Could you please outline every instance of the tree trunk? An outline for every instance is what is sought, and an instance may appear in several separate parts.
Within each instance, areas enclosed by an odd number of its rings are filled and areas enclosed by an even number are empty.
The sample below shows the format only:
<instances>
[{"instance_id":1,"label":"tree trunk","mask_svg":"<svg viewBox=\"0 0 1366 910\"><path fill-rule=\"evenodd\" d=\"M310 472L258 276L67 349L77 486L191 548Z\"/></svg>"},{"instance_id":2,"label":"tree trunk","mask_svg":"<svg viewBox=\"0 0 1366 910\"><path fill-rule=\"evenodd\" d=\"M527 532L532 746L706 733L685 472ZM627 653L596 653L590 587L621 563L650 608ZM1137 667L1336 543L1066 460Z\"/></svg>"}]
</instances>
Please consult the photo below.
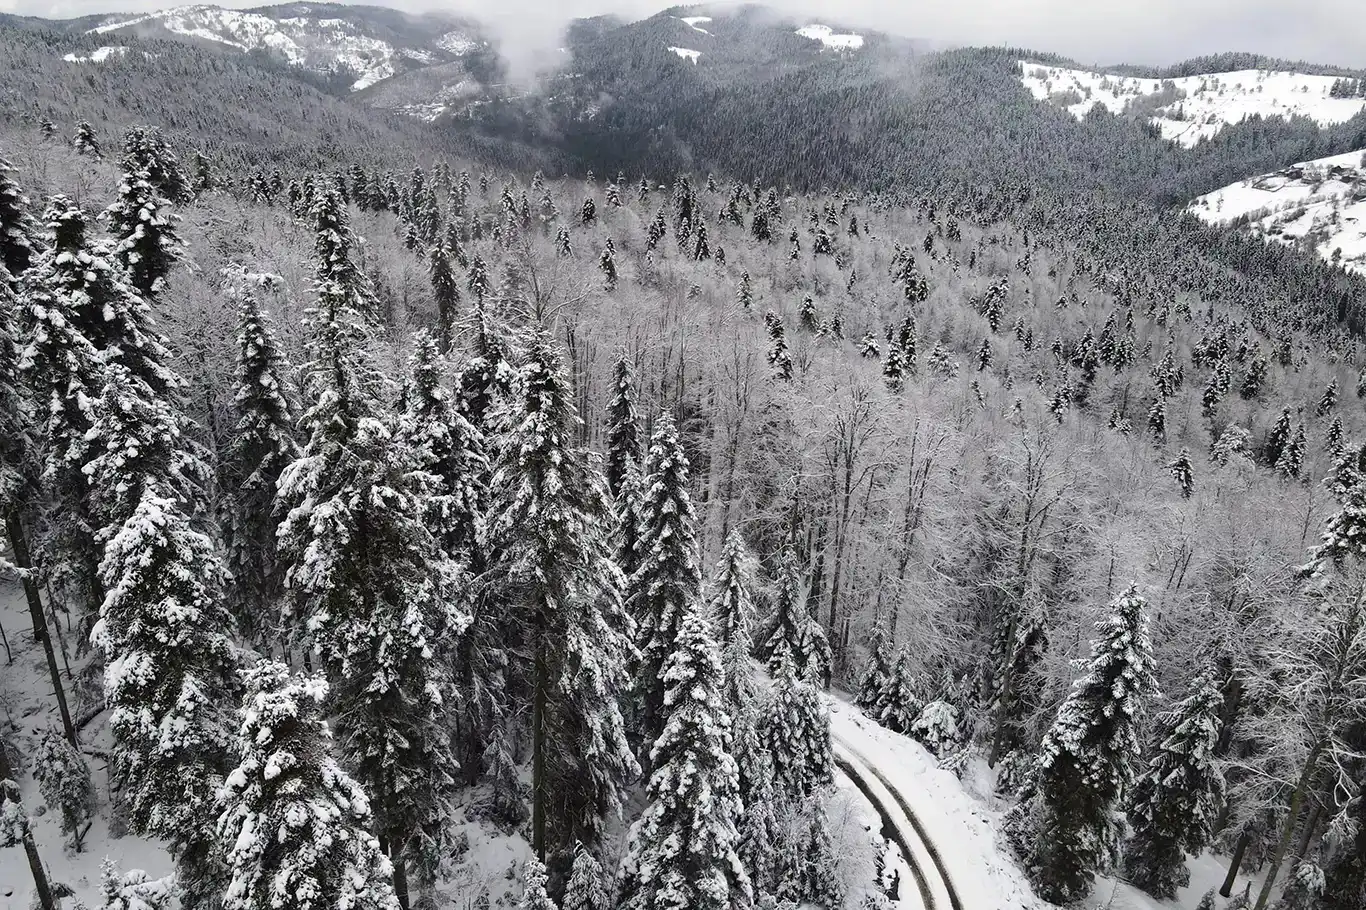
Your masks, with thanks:
<instances>
[{"instance_id":1,"label":"tree trunk","mask_svg":"<svg viewBox=\"0 0 1366 910\"><path fill-rule=\"evenodd\" d=\"M30 574L32 563L23 526L16 509L10 510L5 518L6 528L15 556L16 563L23 573L23 586L33 626L34 639L42 646L65 734L72 747L79 749L79 742L71 718L37 583Z\"/></svg>"},{"instance_id":2,"label":"tree trunk","mask_svg":"<svg viewBox=\"0 0 1366 910\"><path fill-rule=\"evenodd\" d=\"M1301 836L1293 855L1297 864L1305 859L1317 829L1321 816L1322 806L1316 803L1308 810Z\"/></svg>"},{"instance_id":3,"label":"tree trunk","mask_svg":"<svg viewBox=\"0 0 1366 910\"><path fill-rule=\"evenodd\" d=\"M1317 766L1317 761L1323 747L1322 743L1315 745L1306 760L1305 766L1292 794L1285 823L1253 910L1265 910L1270 898L1278 874L1294 834L1304 797Z\"/></svg>"},{"instance_id":4,"label":"tree trunk","mask_svg":"<svg viewBox=\"0 0 1366 910\"><path fill-rule=\"evenodd\" d=\"M1001 752L1004 742L1010 702L1013 695L1013 684L1017 627L1017 620L1013 616L1008 626L1005 659L1000 699L997 707L992 744L988 762L989 768L994 768L1001 756Z\"/></svg>"},{"instance_id":5,"label":"tree trunk","mask_svg":"<svg viewBox=\"0 0 1366 910\"><path fill-rule=\"evenodd\" d=\"M545 656L544 632L538 635L536 645L535 672L532 725L533 769L532 845L538 859L544 864L546 857L546 738L545 734L547 699L546 695L547 671Z\"/></svg>"},{"instance_id":6,"label":"tree trunk","mask_svg":"<svg viewBox=\"0 0 1366 910\"><path fill-rule=\"evenodd\" d=\"M1219 890L1219 895L1226 898L1231 896L1234 883L1240 870L1245 853L1250 843L1250 835L1245 832L1238 839L1226 876Z\"/></svg>"},{"instance_id":7,"label":"tree trunk","mask_svg":"<svg viewBox=\"0 0 1366 910\"><path fill-rule=\"evenodd\" d=\"M404 843L404 839L399 837L391 837L388 844L393 873L392 873L395 892L401 910L409 910L409 898Z\"/></svg>"},{"instance_id":8,"label":"tree trunk","mask_svg":"<svg viewBox=\"0 0 1366 910\"><path fill-rule=\"evenodd\" d=\"M54 902L52 893L28 823L25 819L22 823L22 843L34 882L38 906L43 910L54 910ZM0 806L4 803L10 794L10 789L4 785L4 781L13 781L15 777L9 764L7 752L0 745ZM17 781L13 786L13 797L18 800Z\"/></svg>"}]
</instances>

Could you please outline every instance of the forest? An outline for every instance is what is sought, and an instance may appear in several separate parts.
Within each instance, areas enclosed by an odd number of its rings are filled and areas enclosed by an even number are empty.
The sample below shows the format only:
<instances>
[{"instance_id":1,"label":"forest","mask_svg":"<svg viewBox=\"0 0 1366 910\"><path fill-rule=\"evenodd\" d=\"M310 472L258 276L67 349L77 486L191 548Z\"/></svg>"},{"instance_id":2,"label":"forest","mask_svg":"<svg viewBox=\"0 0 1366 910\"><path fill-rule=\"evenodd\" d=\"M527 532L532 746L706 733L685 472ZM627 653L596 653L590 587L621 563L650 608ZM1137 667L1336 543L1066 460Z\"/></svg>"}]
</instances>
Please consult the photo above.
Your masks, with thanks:
<instances>
[{"instance_id":1,"label":"forest","mask_svg":"<svg viewBox=\"0 0 1366 910\"><path fill-rule=\"evenodd\" d=\"M418 129L298 88L263 64L169 50L148 66L164 78L211 70L252 101L212 102L191 122L166 94L127 92L104 123L69 75L48 84L37 108L6 98L0 140L0 493L14 594L0 695L38 705L0 724L0 842L25 861L38 907L53 910L80 889L59 875L93 829L163 844L175 863L172 878L109 865L93 898L108 910L396 908L894 908L874 838L841 825L830 707L848 700L876 724L920 743L955 777L990 780L1004 845L1043 902L1078 905L1115 877L1162 900L1188 885L1195 856L1217 855L1229 874L1201 909L1358 910L1366 904L1366 357L1360 347L1362 281L1295 251L1212 231L1063 173L1042 176L989 137L1011 132L1011 104L985 119L993 79L1014 78L1002 50L940 55L926 70L969 99L958 119L907 137L880 187L865 160L775 129L709 156L700 129L684 131L714 174L650 155L551 179L515 147L471 137L454 151ZM515 840L525 848L511 879L471 879L482 845ZM1076 124L1043 109L1044 142L1135 128ZM772 103L842 105L852 95L782 87ZM39 809L58 822L66 843L39 853ZM42 73L41 36L5 32ZM31 661L38 694L16 691Z\"/></svg>"}]
</instances>

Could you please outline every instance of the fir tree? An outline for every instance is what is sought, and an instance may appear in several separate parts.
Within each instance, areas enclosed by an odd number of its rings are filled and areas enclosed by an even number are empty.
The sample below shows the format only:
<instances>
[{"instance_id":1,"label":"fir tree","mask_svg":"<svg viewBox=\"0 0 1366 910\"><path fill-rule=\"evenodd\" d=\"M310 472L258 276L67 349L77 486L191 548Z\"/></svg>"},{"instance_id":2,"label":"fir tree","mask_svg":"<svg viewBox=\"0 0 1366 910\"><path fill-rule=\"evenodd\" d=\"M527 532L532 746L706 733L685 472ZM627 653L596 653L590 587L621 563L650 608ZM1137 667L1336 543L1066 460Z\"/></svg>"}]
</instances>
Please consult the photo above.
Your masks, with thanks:
<instances>
[{"instance_id":1,"label":"fir tree","mask_svg":"<svg viewBox=\"0 0 1366 910\"><path fill-rule=\"evenodd\" d=\"M663 706L665 722L650 754L653 771L647 789L648 805L642 817L632 828L630 849L623 865L620 906L626 910L714 910L749 907L751 900L750 882L737 853L740 810L738 770L731 753L730 719L722 704L723 673L715 644L707 630L707 623L694 603L679 623L674 650L669 654L663 674L667 690Z\"/></svg>"},{"instance_id":2,"label":"fir tree","mask_svg":"<svg viewBox=\"0 0 1366 910\"><path fill-rule=\"evenodd\" d=\"M613 910L611 887L605 871L592 852L580 843L576 847L568 883L562 905L564 910Z\"/></svg>"},{"instance_id":3,"label":"fir tree","mask_svg":"<svg viewBox=\"0 0 1366 910\"><path fill-rule=\"evenodd\" d=\"M523 892L516 905L517 910L559 910L547 894L548 875L545 865L533 857L525 863L522 874L523 884Z\"/></svg>"},{"instance_id":4,"label":"fir tree","mask_svg":"<svg viewBox=\"0 0 1366 910\"><path fill-rule=\"evenodd\" d=\"M146 171L125 173L120 188L118 201L104 212L104 217L115 240L114 257L127 274L130 283L146 300L155 299L164 291L166 278L174 264L184 257L184 246L173 226L178 217L163 211L165 202Z\"/></svg>"},{"instance_id":5,"label":"fir tree","mask_svg":"<svg viewBox=\"0 0 1366 910\"><path fill-rule=\"evenodd\" d=\"M101 865L100 910L165 910L173 905L177 894L175 880L171 877L152 879L144 870L136 869L121 873L112 861L106 858Z\"/></svg>"},{"instance_id":6,"label":"fir tree","mask_svg":"<svg viewBox=\"0 0 1366 910\"><path fill-rule=\"evenodd\" d=\"M1283 447L1274 465L1274 470L1284 478L1290 480L1297 480L1301 475L1303 468L1303 463L1307 448L1307 442L1304 424L1299 424L1296 428L1294 434Z\"/></svg>"},{"instance_id":7,"label":"fir tree","mask_svg":"<svg viewBox=\"0 0 1366 910\"><path fill-rule=\"evenodd\" d=\"M457 309L460 302L460 288L455 275L450 256L444 247L438 245L432 247L429 257L429 274L437 307L438 319L438 335L441 353L445 353L450 350Z\"/></svg>"},{"instance_id":8,"label":"fir tree","mask_svg":"<svg viewBox=\"0 0 1366 910\"><path fill-rule=\"evenodd\" d=\"M803 330L815 333L818 329L820 320L812 296L808 294L804 298L798 312L798 319L799 325Z\"/></svg>"},{"instance_id":9,"label":"fir tree","mask_svg":"<svg viewBox=\"0 0 1366 910\"><path fill-rule=\"evenodd\" d=\"M663 729L667 685L664 676L669 657L678 649L681 625L685 616L697 603L700 592L700 572L697 562L696 517L688 491L689 477L688 464L671 417L666 412L658 418L646 462L643 490L637 508L639 551L638 563L628 585L628 607L637 624L637 642L641 657L635 688L640 714L639 720L642 736L652 742Z\"/></svg>"},{"instance_id":10,"label":"fir tree","mask_svg":"<svg viewBox=\"0 0 1366 910\"><path fill-rule=\"evenodd\" d=\"M1332 411L1336 407L1339 396L1339 390L1336 377L1328 384L1316 405L1315 412L1317 416L1325 416Z\"/></svg>"},{"instance_id":11,"label":"fir tree","mask_svg":"<svg viewBox=\"0 0 1366 910\"><path fill-rule=\"evenodd\" d=\"M605 531L611 514L601 474L571 442L578 434L579 420L558 353L544 330L536 330L529 339L520 381L521 397L509 403L505 435L493 475L491 542L500 559L493 573L526 632L528 666L519 667L531 696L533 805L532 840L538 855L582 841L592 847L600 836L600 817L620 804L622 785L639 770L628 746L617 699L625 685L625 668L635 655L621 602L622 576L611 558L611 544Z\"/></svg>"},{"instance_id":12,"label":"fir tree","mask_svg":"<svg viewBox=\"0 0 1366 910\"><path fill-rule=\"evenodd\" d=\"M1178 457L1167 465L1169 472L1180 488L1182 498L1187 499L1191 498L1194 487L1193 472L1190 454L1187 449L1182 449Z\"/></svg>"},{"instance_id":13,"label":"fir tree","mask_svg":"<svg viewBox=\"0 0 1366 910\"><path fill-rule=\"evenodd\" d=\"M290 369L278 347L271 322L260 308L257 290L274 286L278 278L243 273L230 293L239 299L237 389L232 406L237 420L224 460L228 539L227 562L231 575L230 602L242 633L256 642L271 625L283 592L283 569L276 555L276 530L279 518L274 509L277 482L285 467L298 457L300 449L294 437L295 416L287 384Z\"/></svg>"},{"instance_id":14,"label":"fir tree","mask_svg":"<svg viewBox=\"0 0 1366 910\"><path fill-rule=\"evenodd\" d=\"M1131 781L1133 757L1139 754L1138 732L1147 699L1156 693L1144 600L1132 586L1114 601L1111 614L1098 622L1085 675L1076 682L1044 739L1035 770L1031 797L1015 811L1025 824L1020 845L1037 892L1046 900L1061 904L1088 895L1096 872L1113 854L1119 832L1113 811Z\"/></svg>"},{"instance_id":15,"label":"fir tree","mask_svg":"<svg viewBox=\"0 0 1366 910\"><path fill-rule=\"evenodd\" d=\"M799 906L813 906L832 909L845 906L845 889L836 872L838 862L830 832L830 823L826 815L823 803L814 798L804 810L801 829L794 843L786 876L779 886L779 895Z\"/></svg>"},{"instance_id":16,"label":"fir tree","mask_svg":"<svg viewBox=\"0 0 1366 910\"><path fill-rule=\"evenodd\" d=\"M322 713L327 684L317 677L292 677L284 665L265 660L247 673L237 750L239 762L224 784L217 832L232 875L223 895L223 910L398 910L391 880L391 868L371 830L370 800L361 785L338 767L331 755L331 737Z\"/></svg>"},{"instance_id":17,"label":"fir tree","mask_svg":"<svg viewBox=\"0 0 1366 910\"><path fill-rule=\"evenodd\" d=\"M74 852L82 852L83 827L95 810L95 795L89 768L83 756L65 737L61 730L47 727L41 734L33 758L33 771L39 785L39 789L48 808L59 816L62 834L67 835Z\"/></svg>"},{"instance_id":18,"label":"fir tree","mask_svg":"<svg viewBox=\"0 0 1366 910\"><path fill-rule=\"evenodd\" d=\"M28 212L29 201L11 176L15 171L4 159L0 157L0 264L6 268L12 280L17 280L30 265L36 253L35 242L38 235L38 227Z\"/></svg>"},{"instance_id":19,"label":"fir tree","mask_svg":"<svg viewBox=\"0 0 1366 910\"><path fill-rule=\"evenodd\" d=\"M886 632L880 623L874 627L869 644L869 657L860 676L854 705L870 716L874 716L881 693L886 689L891 673Z\"/></svg>"},{"instance_id":20,"label":"fir tree","mask_svg":"<svg viewBox=\"0 0 1366 910\"><path fill-rule=\"evenodd\" d=\"M599 264L604 276L605 287L608 292L615 290L618 282L618 273L616 265L613 245L609 239L599 259Z\"/></svg>"},{"instance_id":21,"label":"fir tree","mask_svg":"<svg viewBox=\"0 0 1366 910\"><path fill-rule=\"evenodd\" d=\"M1213 756L1221 730L1222 690L1208 673L1196 678L1190 696L1159 719L1156 737L1159 744L1129 796L1128 818L1134 832L1124 849L1124 871L1128 881L1160 899L1172 899L1191 879L1185 863L1185 853L1199 853L1211 840L1224 794L1224 781Z\"/></svg>"},{"instance_id":22,"label":"fir tree","mask_svg":"<svg viewBox=\"0 0 1366 910\"><path fill-rule=\"evenodd\" d=\"M1273 467L1278 463L1285 448L1291 440L1292 425L1290 408L1285 407L1272 429L1262 449L1263 463Z\"/></svg>"},{"instance_id":23,"label":"fir tree","mask_svg":"<svg viewBox=\"0 0 1366 910\"><path fill-rule=\"evenodd\" d=\"M84 155L88 154L97 159L103 158L99 142L90 123L85 120L79 120L72 141L72 146L78 154Z\"/></svg>"},{"instance_id":24,"label":"fir tree","mask_svg":"<svg viewBox=\"0 0 1366 910\"><path fill-rule=\"evenodd\" d=\"M742 273L736 294L736 300L742 311L746 314L751 313L753 308L753 298L752 283L749 272L746 271Z\"/></svg>"},{"instance_id":25,"label":"fir tree","mask_svg":"<svg viewBox=\"0 0 1366 910\"><path fill-rule=\"evenodd\" d=\"M877 699L875 717L881 725L898 733L909 734L924 705L919 685L911 668L909 653L904 649L899 654L891 673L887 677L884 686Z\"/></svg>"},{"instance_id":26,"label":"fir tree","mask_svg":"<svg viewBox=\"0 0 1366 910\"><path fill-rule=\"evenodd\" d=\"M783 323L776 313L770 311L765 314L764 319L770 342L767 361L772 368L774 377L781 381L790 381L793 377L793 365L791 356L787 345Z\"/></svg>"},{"instance_id":27,"label":"fir tree","mask_svg":"<svg viewBox=\"0 0 1366 910\"><path fill-rule=\"evenodd\" d=\"M126 174L144 174L158 194L171 202L180 203L187 201L192 197L191 179L181 165L165 136L158 128L140 126L129 129L124 136L120 166Z\"/></svg>"},{"instance_id":28,"label":"fir tree","mask_svg":"<svg viewBox=\"0 0 1366 910\"><path fill-rule=\"evenodd\" d=\"M916 358L915 321L913 315L908 314L900 325L884 360L883 377L890 391L898 393L904 389L905 379L916 371Z\"/></svg>"},{"instance_id":29,"label":"fir tree","mask_svg":"<svg viewBox=\"0 0 1366 910\"><path fill-rule=\"evenodd\" d=\"M619 499L628 463L639 463L641 456L640 432L636 409L636 397L634 369L629 357L624 352L618 358L614 366L613 377L613 394L608 407L608 425L609 431L606 472L609 493Z\"/></svg>"},{"instance_id":30,"label":"fir tree","mask_svg":"<svg viewBox=\"0 0 1366 910\"><path fill-rule=\"evenodd\" d=\"M456 766L445 704L452 691L450 656L453 641L469 623L459 569L427 526L440 481L424 470L422 455L392 430L381 409L383 382L368 354L370 294L348 254L354 243L336 187L324 182L314 204L318 259L315 283L316 303L307 311L311 361L304 370L314 402L300 422L310 437L303 453L279 478L280 502L288 510L278 532L281 556L289 562L286 584L291 615L303 621L326 670L346 763L374 799L377 831L390 851L399 901L406 902L406 856L427 862L444 831Z\"/></svg>"},{"instance_id":31,"label":"fir tree","mask_svg":"<svg viewBox=\"0 0 1366 910\"><path fill-rule=\"evenodd\" d=\"M962 746L963 732L960 725L960 715L957 708L945 701L935 700L926 704L907 732L938 758L942 759L955 752Z\"/></svg>"},{"instance_id":32,"label":"fir tree","mask_svg":"<svg viewBox=\"0 0 1366 910\"><path fill-rule=\"evenodd\" d=\"M775 668L773 685L758 724L757 731L760 748L766 751L772 764L772 773L776 794L790 805L798 804L833 781L833 768L828 713L816 688L796 676L791 660L780 660Z\"/></svg>"},{"instance_id":33,"label":"fir tree","mask_svg":"<svg viewBox=\"0 0 1366 910\"><path fill-rule=\"evenodd\" d=\"M792 662L794 671L799 677L823 686L828 685L831 668L831 654L824 631L807 609L795 556L791 551L784 553L781 564L774 613L760 627L756 638L755 655L768 663L769 671L776 674L779 663Z\"/></svg>"}]
</instances>

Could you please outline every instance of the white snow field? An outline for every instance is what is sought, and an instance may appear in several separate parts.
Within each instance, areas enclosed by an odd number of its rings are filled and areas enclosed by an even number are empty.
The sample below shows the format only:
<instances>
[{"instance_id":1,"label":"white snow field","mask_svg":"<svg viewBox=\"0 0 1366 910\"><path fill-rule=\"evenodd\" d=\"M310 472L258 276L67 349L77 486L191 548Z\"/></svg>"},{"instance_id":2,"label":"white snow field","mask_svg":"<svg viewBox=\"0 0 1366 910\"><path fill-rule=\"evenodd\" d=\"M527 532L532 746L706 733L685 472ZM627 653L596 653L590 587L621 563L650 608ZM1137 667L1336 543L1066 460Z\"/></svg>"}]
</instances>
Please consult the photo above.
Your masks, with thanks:
<instances>
[{"instance_id":1,"label":"white snow field","mask_svg":"<svg viewBox=\"0 0 1366 910\"><path fill-rule=\"evenodd\" d=\"M1337 262L1346 269L1366 274L1366 151L1359 151L1298 163L1280 171L1241 181L1195 199L1188 207L1189 213L1211 224L1227 224L1244 218L1249 229L1266 239L1289 245L1300 245L1331 262Z\"/></svg>"},{"instance_id":2,"label":"white snow field","mask_svg":"<svg viewBox=\"0 0 1366 910\"><path fill-rule=\"evenodd\" d=\"M821 42L826 49L843 50L853 50L861 48L864 44L864 38L857 34L837 34L831 27L819 24L810 24L796 31L796 35Z\"/></svg>"},{"instance_id":3,"label":"white snow field","mask_svg":"<svg viewBox=\"0 0 1366 910\"><path fill-rule=\"evenodd\" d=\"M696 64L701 55L700 51L679 47L671 46L667 49L674 53L681 58Z\"/></svg>"},{"instance_id":4,"label":"white snow field","mask_svg":"<svg viewBox=\"0 0 1366 910\"><path fill-rule=\"evenodd\" d=\"M78 55L74 53L69 53L63 56L63 61L74 63L101 63L113 57L123 57L126 53L128 48L121 46L101 46L88 55Z\"/></svg>"},{"instance_id":5,"label":"white snow field","mask_svg":"<svg viewBox=\"0 0 1366 910\"><path fill-rule=\"evenodd\" d=\"M1146 110L1149 120L1160 128L1163 137L1189 147L1253 115L1287 118L1302 115L1323 126L1345 122L1366 108L1366 98L1332 98L1329 93L1337 77L1264 70L1248 70L1192 76L1165 80L1123 76L1021 61L1023 85L1039 100L1056 104L1081 119L1097 104L1119 115L1137 100L1153 106Z\"/></svg>"}]
</instances>

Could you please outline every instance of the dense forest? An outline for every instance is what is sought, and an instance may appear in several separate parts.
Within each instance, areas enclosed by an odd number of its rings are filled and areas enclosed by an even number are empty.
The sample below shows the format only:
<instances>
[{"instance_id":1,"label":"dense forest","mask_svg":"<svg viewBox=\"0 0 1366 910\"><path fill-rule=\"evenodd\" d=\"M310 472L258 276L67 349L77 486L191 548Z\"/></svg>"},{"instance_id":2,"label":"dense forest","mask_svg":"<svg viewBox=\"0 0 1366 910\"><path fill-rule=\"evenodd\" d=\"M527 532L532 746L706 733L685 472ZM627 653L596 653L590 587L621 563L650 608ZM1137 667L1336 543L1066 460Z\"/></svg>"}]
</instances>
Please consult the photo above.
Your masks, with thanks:
<instances>
[{"instance_id":1,"label":"dense forest","mask_svg":"<svg viewBox=\"0 0 1366 910\"><path fill-rule=\"evenodd\" d=\"M170 851L174 879L108 866L98 889L104 908L271 908L894 908L876 838L840 818L830 711L847 698L873 722L922 744L953 776L989 780L1008 850L1044 902L1078 903L1109 875L1166 900L1190 883L1192 856L1219 855L1228 878L1200 907L1360 910L1366 900L1366 427L1361 280L1294 251L1207 229L1155 207L1159 175L1181 168L1132 122L1028 107L1009 49L906 57L918 81L892 90L854 59L770 77L739 92L665 80L606 111L559 147L464 130L462 140L335 99L265 62L147 41L153 58L78 72L49 62L57 36L25 27L0 31L10 80L0 114L0 501L23 628L7 627L0 694L35 706L0 723L0 844L23 852L42 910L76 893L33 835L38 805L60 821L66 857L81 855L94 818ZM1301 127L1243 125L1211 145L1277 158ZM676 139L646 143L645 117L670 87ZM489 843L521 848L507 875L475 876ZM229 90L178 98L170 85L210 76ZM547 157L583 170L547 179ZM684 61L640 61L666 78ZM40 685L18 692L25 660Z\"/></svg>"}]
</instances>

